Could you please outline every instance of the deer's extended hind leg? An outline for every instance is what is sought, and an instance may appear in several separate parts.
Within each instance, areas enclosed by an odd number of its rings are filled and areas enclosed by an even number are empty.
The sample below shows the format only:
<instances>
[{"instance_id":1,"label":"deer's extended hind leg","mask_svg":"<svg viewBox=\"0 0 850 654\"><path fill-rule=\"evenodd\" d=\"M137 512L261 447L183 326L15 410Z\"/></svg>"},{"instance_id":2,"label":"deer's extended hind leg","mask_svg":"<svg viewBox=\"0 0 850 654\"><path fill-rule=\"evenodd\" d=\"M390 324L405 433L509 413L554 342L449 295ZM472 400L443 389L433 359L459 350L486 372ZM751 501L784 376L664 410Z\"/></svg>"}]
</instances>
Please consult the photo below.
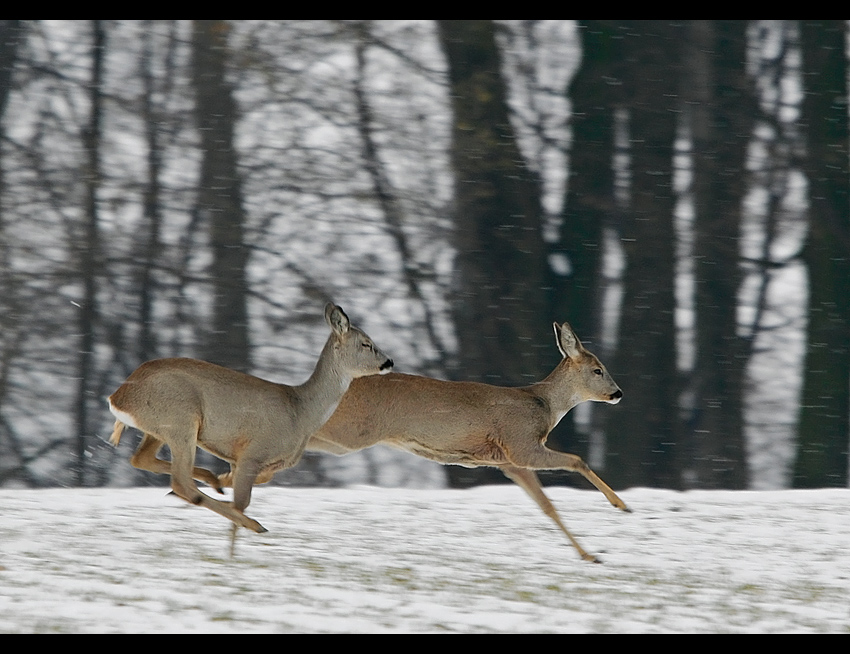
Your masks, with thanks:
<instances>
[{"instance_id":1,"label":"deer's extended hind leg","mask_svg":"<svg viewBox=\"0 0 850 654\"><path fill-rule=\"evenodd\" d=\"M561 520L554 506L545 494L534 470L506 466L500 468L505 475L529 494L548 517L554 521L570 541L583 560L595 563L602 563L599 559L584 550L565 526Z\"/></svg>"},{"instance_id":2,"label":"deer's extended hind leg","mask_svg":"<svg viewBox=\"0 0 850 654\"><path fill-rule=\"evenodd\" d=\"M279 466L270 466L260 471L253 483L255 485L261 485L269 482L280 469ZM232 468L230 472L219 474L217 480L222 488L233 486L234 473Z\"/></svg>"},{"instance_id":3,"label":"deer's extended hind leg","mask_svg":"<svg viewBox=\"0 0 850 654\"><path fill-rule=\"evenodd\" d=\"M543 445L538 445L532 449L518 453L508 452L507 454L510 461L516 468L525 468L533 470L550 469L560 469L577 472L583 476L601 492L602 492L613 506L627 512L632 512L609 486L596 475L579 456L550 450Z\"/></svg>"},{"instance_id":4,"label":"deer's extended hind leg","mask_svg":"<svg viewBox=\"0 0 850 654\"><path fill-rule=\"evenodd\" d=\"M247 517L230 502L216 500L203 493L198 489L192 476L200 423L196 418L191 425L171 425L169 433L156 436L168 444L172 453L171 468L172 489L176 495L190 503L205 507L229 519L235 523L259 533L264 533L266 529L256 521Z\"/></svg>"},{"instance_id":5,"label":"deer's extended hind leg","mask_svg":"<svg viewBox=\"0 0 850 654\"><path fill-rule=\"evenodd\" d=\"M130 459L131 464L138 469L149 471L154 473L171 475L172 467L170 462L158 458L157 453L165 443L150 434L145 433L137 449ZM193 478L209 485L219 493L223 493L222 486L217 476L205 468L193 467Z\"/></svg>"}]
</instances>

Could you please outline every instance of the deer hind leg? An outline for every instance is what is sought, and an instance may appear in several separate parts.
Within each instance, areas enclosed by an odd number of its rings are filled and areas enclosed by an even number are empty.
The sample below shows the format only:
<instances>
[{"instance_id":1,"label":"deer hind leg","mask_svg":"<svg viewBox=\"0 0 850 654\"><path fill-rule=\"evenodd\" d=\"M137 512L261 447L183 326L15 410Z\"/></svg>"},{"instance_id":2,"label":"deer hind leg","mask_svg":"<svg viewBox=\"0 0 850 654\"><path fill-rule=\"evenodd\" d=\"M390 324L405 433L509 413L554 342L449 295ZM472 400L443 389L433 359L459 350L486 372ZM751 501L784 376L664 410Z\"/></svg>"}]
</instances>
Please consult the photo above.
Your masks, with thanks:
<instances>
[{"instance_id":1,"label":"deer hind leg","mask_svg":"<svg viewBox=\"0 0 850 654\"><path fill-rule=\"evenodd\" d=\"M554 506L544 492L537 476L533 470L506 466L500 468L507 477L527 492L549 518L553 520L568 538L583 560L595 563L602 563L599 559L584 550L563 523Z\"/></svg>"},{"instance_id":2,"label":"deer hind leg","mask_svg":"<svg viewBox=\"0 0 850 654\"><path fill-rule=\"evenodd\" d=\"M261 470L253 482L254 485L259 485L267 483L272 480L272 479L279 468L275 466L271 466ZM218 475L217 480L218 484L223 488L229 487L233 487L234 483L234 472L232 468L229 472Z\"/></svg>"},{"instance_id":3,"label":"deer hind leg","mask_svg":"<svg viewBox=\"0 0 850 654\"><path fill-rule=\"evenodd\" d=\"M157 457L158 452L165 443L149 433L145 433L137 449L129 461L135 468L159 474L171 475L171 463ZM217 476L205 468L193 467L193 475L194 479L208 484L218 492L223 493L222 487Z\"/></svg>"},{"instance_id":4,"label":"deer hind leg","mask_svg":"<svg viewBox=\"0 0 850 654\"><path fill-rule=\"evenodd\" d=\"M267 531L258 522L249 518L234 507L232 503L213 499L198 489L193 478L194 465L200 421L194 418L190 424L172 425L164 432L152 436L168 444L171 450L171 483L173 492L187 502L207 508L229 519L239 525L260 533Z\"/></svg>"},{"instance_id":5,"label":"deer hind leg","mask_svg":"<svg viewBox=\"0 0 850 654\"><path fill-rule=\"evenodd\" d=\"M538 445L534 449L520 453L509 453L509 459L514 466L533 470L548 469L562 469L579 473L605 495L605 496L613 506L627 512L632 512L627 506L605 482L595 474L579 456L572 454L564 453L551 450L542 445Z\"/></svg>"},{"instance_id":6,"label":"deer hind leg","mask_svg":"<svg viewBox=\"0 0 850 654\"><path fill-rule=\"evenodd\" d=\"M116 447L119 445L122 433L123 433L125 426L120 420L116 420L113 427L113 431L109 439L110 444Z\"/></svg>"}]
</instances>

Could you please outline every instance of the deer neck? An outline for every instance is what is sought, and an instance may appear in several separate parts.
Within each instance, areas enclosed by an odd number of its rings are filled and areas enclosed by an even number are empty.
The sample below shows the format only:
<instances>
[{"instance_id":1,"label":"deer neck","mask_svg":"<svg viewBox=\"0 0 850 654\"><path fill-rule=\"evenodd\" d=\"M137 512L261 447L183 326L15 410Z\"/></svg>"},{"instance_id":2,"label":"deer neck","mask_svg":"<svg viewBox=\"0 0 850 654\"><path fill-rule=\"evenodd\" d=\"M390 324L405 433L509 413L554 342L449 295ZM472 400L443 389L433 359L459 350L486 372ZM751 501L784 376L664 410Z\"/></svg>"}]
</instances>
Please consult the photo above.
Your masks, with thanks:
<instances>
[{"instance_id":1,"label":"deer neck","mask_svg":"<svg viewBox=\"0 0 850 654\"><path fill-rule=\"evenodd\" d=\"M299 386L293 387L293 391L301 408L300 415L304 416L305 426L308 430L315 431L324 424L334 411L348 388L353 378L350 374L343 372L337 364L331 340L329 339L325 346L313 372L308 380Z\"/></svg>"},{"instance_id":2,"label":"deer neck","mask_svg":"<svg viewBox=\"0 0 850 654\"><path fill-rule=\"evenodd\" d=\"M583 401L583 397L575 381L576 371L572 362L565 357L545 379L529 387L530 391L545 401L549 408L551 428L558 424L565 414Z\"/></svg>"}]
</instances>

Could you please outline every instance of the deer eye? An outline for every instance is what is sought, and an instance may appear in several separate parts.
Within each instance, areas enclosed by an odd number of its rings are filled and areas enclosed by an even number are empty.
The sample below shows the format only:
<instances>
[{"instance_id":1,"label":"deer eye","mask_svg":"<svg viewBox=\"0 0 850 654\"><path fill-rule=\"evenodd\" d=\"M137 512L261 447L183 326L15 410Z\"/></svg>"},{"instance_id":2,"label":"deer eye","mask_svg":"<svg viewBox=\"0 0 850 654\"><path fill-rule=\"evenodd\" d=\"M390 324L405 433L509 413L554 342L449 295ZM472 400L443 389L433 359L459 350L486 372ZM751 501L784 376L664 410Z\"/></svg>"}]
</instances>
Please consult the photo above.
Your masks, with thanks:
<instances>
[{"instance_id":1,"label":"deer eye","mask_svg":"<svg viewBox=\"0 0 850 654\"><path fill-rule=\"evenodd\" d=\"M601 369L599 368L595 368L593 371L594 374L601 376L603 373Z\"/></svg>"}]
</instances>

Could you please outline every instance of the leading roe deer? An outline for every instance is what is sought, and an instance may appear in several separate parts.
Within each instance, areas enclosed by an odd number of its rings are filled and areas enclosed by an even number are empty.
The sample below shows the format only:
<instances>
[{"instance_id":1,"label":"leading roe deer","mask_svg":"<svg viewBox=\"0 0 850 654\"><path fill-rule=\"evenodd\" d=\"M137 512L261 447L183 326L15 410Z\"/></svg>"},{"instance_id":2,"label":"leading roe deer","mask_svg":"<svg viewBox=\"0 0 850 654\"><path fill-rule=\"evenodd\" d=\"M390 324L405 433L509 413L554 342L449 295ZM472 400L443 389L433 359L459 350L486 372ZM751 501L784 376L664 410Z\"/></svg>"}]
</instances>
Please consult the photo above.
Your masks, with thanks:
<instances>
[{"instance_id":1,"label":"leading roe deer","mask_svg":"<svg viewBox=\"0 0 850 654\"><path fill-rule=\"evenodd\" d=\"M130 461L135 468L171 475L173 492L186 501L203 506L233 521L233 540L238 525L260 533L267 531L258 522L244 515L258 473L290 467L299 460L308 439L330 416L353 379L366 375L390 372L394 362L377 348L365 333L353 326L340 307L328 303L325 309L325 319L332 330L310 378L300 386L278 384L206 362L188 358L169 358L150 361L141 365L108 399L110 410L117 419L109 442L118 445L125 425L138 429L145 435ZM199 491L192 478L203 481L222 491L217 477L207 469L194 467L196 445L229 462L232 469L233 503L216 500ZM157 452L166 443L171 451L171 463L157 458Z\"/></svg>"},{"instance_id":2,"label":"leading roe deer","mask_svg":"<svg viewBox=\"0 0 850 654\"><path fill-rule=\"evenodd\" d=\"M623 393L598 359L584 348L569 325L554 323L556 341L563 358L551 374L542 381L526 387L501 387L475 382L453 382L397 373L355 380L331 417L308 441L306 449L342 455L383 443L444 464L456 464L468 467L487 466L496 467L526 491L563 532L584 560L599 563L598 559L584 550L565 526L542 488L535 469L563 469L580 473L605 495L612 505L624 511L630 511L624 502L578 456L552 450L544 446L548 435L569 410L584 401L619 402ZM269 482L275 471L266 469L258 476L257 483ZM228 472L219 478L223 485L229 485L232 476Z\"/></svg>"}]
</instances>

